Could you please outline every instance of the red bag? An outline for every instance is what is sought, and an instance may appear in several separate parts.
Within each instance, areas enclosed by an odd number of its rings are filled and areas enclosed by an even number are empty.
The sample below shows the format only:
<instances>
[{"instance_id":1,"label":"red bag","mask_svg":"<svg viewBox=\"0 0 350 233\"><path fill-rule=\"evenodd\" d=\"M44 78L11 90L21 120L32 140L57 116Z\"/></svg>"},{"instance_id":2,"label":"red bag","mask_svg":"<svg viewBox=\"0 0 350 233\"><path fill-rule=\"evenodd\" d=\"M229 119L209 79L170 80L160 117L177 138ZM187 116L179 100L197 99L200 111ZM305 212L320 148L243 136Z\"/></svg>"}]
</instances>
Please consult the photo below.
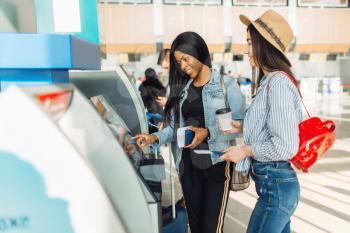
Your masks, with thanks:
<instances>
[{"instance_id":1,"label":"red bag","mask_svg":"<svg viewBox=\"0 0 350 233\"><path fill-rule=\"evenodd\" d=\"M311 167L321 155L322 155L334 144L335 140L334 132L335 128L335 124L333 121L329 120L322 122L320 118L316 117L310 117L309 119L302 121L299 125L299 148L297 154L290 160L296 168L300 169L304 172L307 172L309 167Z\"/></svg>"},{"instance_id":2,"label":"red bag","mask_svg":"<svg viewBox=\"0 0 350 233\"><path fill-rule=\"evenodd\" d=\"M304 107L309 117L309 118L303 121L299 125L299 148L297 154L290 160L296 168L300 169L304 172L308 172L308 170L317 160L321 156L327 151L328 151L335 141L335 137L334 133L335 127L335 123L330 120L323 121L317 117L311 117L305 106L304 102L302 101ZM294 81L289 75L284 72L280 72L286 76L296 85Z\"/></svg>"}]
</instances>

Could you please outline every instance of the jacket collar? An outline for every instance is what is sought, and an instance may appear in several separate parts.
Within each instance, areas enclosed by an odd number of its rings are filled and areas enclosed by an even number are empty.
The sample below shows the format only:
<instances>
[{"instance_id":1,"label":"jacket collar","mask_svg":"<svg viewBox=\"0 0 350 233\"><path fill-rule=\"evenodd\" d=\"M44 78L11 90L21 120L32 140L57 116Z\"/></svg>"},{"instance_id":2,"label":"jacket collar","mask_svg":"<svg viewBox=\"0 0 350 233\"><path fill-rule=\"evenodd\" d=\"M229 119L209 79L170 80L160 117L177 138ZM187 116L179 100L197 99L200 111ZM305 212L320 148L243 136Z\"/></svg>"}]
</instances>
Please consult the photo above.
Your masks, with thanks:
<instances>
[{"instance_id":1,"label":"jacket collar","mask_svg":"<svg viewBox=\"0 0 350 233\"><path fill-rule=\"evenodd\" d=\"M212 73L211 71L211 78L208 83L208 84L213 85L211 84L216 84L220 82L220 76L219 72L215 71L217 70L211 69ZM187 86L183 89L187 89L189 86L193 81L193 79L190 79L186 85Z\"/></svg>"},{"instance_id":2,"label":"jacket collar","mask_svg":"<svg viewBox=\"0 0 350 233\"><path fill-rule=\"evenodd\" d=\"M220 76L219 72L215 71L217 70L211 69L212 72L210 82L209 80L208 84L213 85L218 84L216 83L220 83Z\"/></svg>"},{"instance_id":3,"label":"jacket collar","mask_svg":"<svg viewBox=\"0 0 350 233\"><path fill-rule=\"evenodd\" d=\"M216 70L212 69L211 68L212 74L211 73L211 78L208 83L208 84L205 85L215 85L219 83L220 83L220 75ZM185 93L188 91L189 87L193 81L192 77L187 83L183 90L182 89L181 97L184 97Z\"/></svg>"}]
</instances>

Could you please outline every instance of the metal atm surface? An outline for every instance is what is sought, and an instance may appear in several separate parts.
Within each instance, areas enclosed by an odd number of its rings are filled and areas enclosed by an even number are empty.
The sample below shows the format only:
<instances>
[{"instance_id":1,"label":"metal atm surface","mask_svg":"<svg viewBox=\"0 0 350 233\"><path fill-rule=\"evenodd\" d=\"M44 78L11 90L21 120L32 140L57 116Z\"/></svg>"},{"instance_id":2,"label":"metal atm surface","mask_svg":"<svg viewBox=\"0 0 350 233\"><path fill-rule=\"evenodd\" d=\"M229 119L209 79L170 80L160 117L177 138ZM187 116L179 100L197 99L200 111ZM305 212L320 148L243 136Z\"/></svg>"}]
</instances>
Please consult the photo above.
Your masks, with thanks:
<instances>
[{"instance_id":1,"label":"metal atm surface","mask_svg":"<svg viewBox=\"0 0 350 233\"><path fill-rule=\"evenodd\" d=\"M125 227L120 215L116 210L103 187L84 157L64 134L57 124L43 109L36 99L16 87L12 87L0 94L0 107L5 110L0 115L0 180L2 187L0 194L0 209L1 229L6 231L36 233L93 233L98 232L102 233L129 232Z\"/></svg>"},{"instance_id":2,"label":"metal atm surface","mask_svg":"<svg viewBox=\"0 0 350 233\"><path fill-rule=\"evenodd\" d=\"M149 203L150 200L140 179L129 159L120 145L115 139L108 127L89 101L75 88L71 85L64 85L60 86L52 86L26 89L25 91L18 90L13 96L21 96L17 102L13 101L10 103L11 98L4 100L4 104L15 104L17 109L23 108L22 118L32 118L30 107L37 112L44 116L46 115L46 120L35 120L37 128L41 130L40 137L50 140L54 132L65 137L67 146L74 148L86 162L102 185L104 189L115 209L117 215L122 221L128 232L134 233L143 232L158 232L158 214L154 212ZM34 102L36 96L44 96L47 94L53 96L59 96L60 91L71 91L72 92L69 104L63 112L55 116L49 113L45 114L40 108L48 109L57 112L57 108L61 108L63 104L61 99L68 99L64 97L58 100L50 99L41 106ZM42 144L38 143L26 143L32 148L40 148ZM50 122L51 128L51 132L46 132L47 127L43 127L45 122ZM87 193L79 198L81 199L88 197L88 200L94 198ZM53 140L51 144L46 142L45 147L50 148L56 144ZM108 231L104 231L96 230L99 232L117 232L110 227ZM34 103L30 105L25 103L25 108L22 107L24 101ZM26 132L26 127L21 126L21 131ZM43 160L36 160L37 164L42 164ZM18 139L16 133L9 134ZM70 192L70 188L66 188L67 196ZM13 127L19 124L13 121ZM35 127L33 123L27 125L31 127ZM10 124L8 123L3 127L8 128ZM69 153L64 156L69 158ZM19 132L15 128L13 132ZM49 166L57 166L55 163ZM32 133L33 129L27 133ZM62 144L60 148L65 148ZM50 103L56 103L51 106Z\"/></svg>"}]
</instances>

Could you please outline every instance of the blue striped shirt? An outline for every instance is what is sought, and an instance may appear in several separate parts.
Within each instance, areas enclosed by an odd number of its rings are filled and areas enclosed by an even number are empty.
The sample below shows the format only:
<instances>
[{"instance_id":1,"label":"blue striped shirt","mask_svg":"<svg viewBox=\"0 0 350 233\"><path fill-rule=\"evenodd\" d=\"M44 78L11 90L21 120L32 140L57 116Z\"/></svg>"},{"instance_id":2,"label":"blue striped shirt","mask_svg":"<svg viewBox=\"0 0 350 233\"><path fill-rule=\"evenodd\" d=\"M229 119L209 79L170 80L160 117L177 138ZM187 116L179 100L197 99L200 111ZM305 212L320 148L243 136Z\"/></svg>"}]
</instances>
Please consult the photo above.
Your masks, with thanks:
<instances>
[{"instance_id":1,"label":"blue striped shirt","mask_svg":"<svg viewBox=\"0 0 350 233\"><path fill-rule=\"evenodd\" d=\"M299 131L298 126L302 119L301 98L296 87L290 79L282 73L270 72L266 77L264 77L261 81L255 97L247 111L244 121L243 136L245 144L252 146L253 158L259 161L273 161L288 160L292 158L297 152L299 144Z\"/></svg>"}]
</instances>

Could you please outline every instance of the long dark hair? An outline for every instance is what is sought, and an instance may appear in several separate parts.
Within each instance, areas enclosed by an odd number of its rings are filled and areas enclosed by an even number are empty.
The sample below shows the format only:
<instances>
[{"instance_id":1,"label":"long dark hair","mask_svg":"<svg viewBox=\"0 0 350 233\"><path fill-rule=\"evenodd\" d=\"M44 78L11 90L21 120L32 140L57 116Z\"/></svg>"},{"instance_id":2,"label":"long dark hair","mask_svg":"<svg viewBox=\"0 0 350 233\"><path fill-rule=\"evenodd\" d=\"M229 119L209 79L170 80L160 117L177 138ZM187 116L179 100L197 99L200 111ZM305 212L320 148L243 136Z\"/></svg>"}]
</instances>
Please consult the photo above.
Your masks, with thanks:
<instances>
[{"instance_id":1,"label":"long dark hair","mask_svg":"<svg viewBox=\"0 0 350 233\"><path fill-rule=\"evenodd\" d=\"M263 37L261 35L251 23L246 30L250 32L253 49L253 55L254 61L259 68L259 72L258 81L257 85L260 86L260 82L264 75L263 70L270 72L278 70L287 73L292 79L296 86L297 82L291 70L291 64L289 60L277 49Z\"/></svg>"},{"instance_id":2,"label":"long dark hair","mask_svg":"<svg viewBox=\"0 0 350 233\"><path fill-rule=\"evenodd\" d=\"M211 64L209 51L207 45L201 36L194 32L185 32L178 35L171 45L170 54L170 63L169 80L170 94L164 110L165 124L169 124L171 120L174 120L174 125L176 129L179 123L180 113L180 104L181 94L183 89L186 85L190 78L186 73L182 71L180 65L176 61L174 54L176 50L180 51L186 54L193 56L203 64L211 68ZM171 119L173 115L174 119Z\"/></svg>"}]
</instances>

